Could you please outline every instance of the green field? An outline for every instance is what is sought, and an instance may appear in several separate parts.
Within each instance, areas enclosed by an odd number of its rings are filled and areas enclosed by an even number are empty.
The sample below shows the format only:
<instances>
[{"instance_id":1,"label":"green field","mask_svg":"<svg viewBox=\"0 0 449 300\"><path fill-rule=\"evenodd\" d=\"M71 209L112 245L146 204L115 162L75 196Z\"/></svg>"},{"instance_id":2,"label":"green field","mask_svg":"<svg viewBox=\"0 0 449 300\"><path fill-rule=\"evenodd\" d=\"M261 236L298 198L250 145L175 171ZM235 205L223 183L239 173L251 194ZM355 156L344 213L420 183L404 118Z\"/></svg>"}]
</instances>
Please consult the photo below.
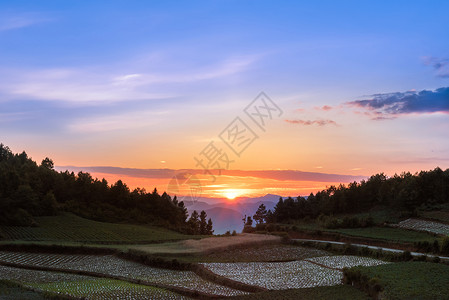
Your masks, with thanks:
<instances>
[{"instance_id":1,"label":"green field","mask_svg":"<svg viewBox=\"0 0 449 300\"><path fill-rule=\"evenodd\" d=\"M332 232L337 232L349 236L368 238L373 239L377 239L395 242L400 242L411 243L421 241L427 241L431 243L438 238L433 235L423 232L413 231L399 228L383 227L369 227L367 228L355 228L326 230Z\"/></svg>"},{"instance_id":2,"label":"green field","mask_svg":"<svg viewBox=\"0 0 449 300\"><path fill-rule=\"evenodd\" d=\"M187 299L187 298L173 292L158 288L131 283L123 281L108 279L94 279L90 280L65 282L42 283L38 284L31 284L31 286L44 292L55 294L69 295L70 297L96 299L100 300L117 299Z\"/></svg>"},{"instance_id":3,"label":"green field","mask_svg":"<svg viewBox=\"0 0 449 300\"><path fill-rule=\"evenodd\" d=\"M276 262L285 261L302 260L308 258L320 256L331 255L331 253L325 251L312 248L279 244L275 244L273 245L266 245L255 247L240 248L208 254L191 256L187 256L180 258L181 261L194 262L221 262L225 263L230 262Z\"/></svg>"},{"instance_id":4,"label":"green field","mask_svg":"<svg viewBox=\"0 0 449 300\"><path fill-rule=\"evenodd\" d=\"M351 269L350 272L355 272L360 271L359 276L362 280L373 283L378 282L383 289L383 296L387 299L449 299L449 266L440 264L421 262L402 262L400 263L389 264L372 267L356 267Z\"/></svg>"},{"instance_id":5,"label":"green field","mask_svg":"<svg viewBox=\"0 0 449 300\"><path fill-rule=\"evenodd\" d=\"M366 294L355 288L350 286L344 285L338 285L340 286L322 287L309 288L297 289L283 290L277 291L270 291L254 294L242 296L232 297L229 299L239 299L243 300L262 299L272 300L281 299L290 299L313 300L345 300L349 299L354 300L366 300L371 299Z\"/></svg>"},{"instance_id":6,"label":"green field","mask_svg":"<svg viewBox=\"0 0 449 300\"><path fill-rule=\"evenodd\" d=\"M5 300L27 299L32 300L42 300L47 299L39 293L27 290L26 289L21 287L19 284L13 283L9 281L0 280L0 299Z\"/></svg>"},{"instance_id":7,"label":"green field","mask_svg":"<svg viewBox=\"0 0 449 300\"><path fill-rule=\"evenodd\" d=\"M123 244L144 243L149 243L180 240L195 238L190 235L185 235L159 227L138 225L106 223L89 220L68 213L63 215L48 217L42 217L36 218L39 225L38 227L0 226L0 235L4 240L11 241L28 241L32 242L39 241L64 242L95 243L119 243Z\"/></svg>"}]
</instances>

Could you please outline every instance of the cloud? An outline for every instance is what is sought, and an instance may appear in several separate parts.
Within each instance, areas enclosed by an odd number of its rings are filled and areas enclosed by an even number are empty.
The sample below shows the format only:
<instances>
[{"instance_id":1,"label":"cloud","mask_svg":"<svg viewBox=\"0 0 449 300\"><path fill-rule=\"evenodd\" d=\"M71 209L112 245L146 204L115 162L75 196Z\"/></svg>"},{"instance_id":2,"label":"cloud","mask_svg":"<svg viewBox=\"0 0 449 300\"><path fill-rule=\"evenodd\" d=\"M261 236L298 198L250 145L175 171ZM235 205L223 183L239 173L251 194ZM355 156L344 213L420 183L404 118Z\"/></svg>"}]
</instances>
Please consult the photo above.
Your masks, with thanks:
<instances>
[{"instance_id":1,"label":"cloud","mask_svg":"<svg viewBox=\"0 0 449 300\"><path fill-rule=\"evenodd\" d=\"M346 182L359 181L366 178L366 176L358 176L338 174L333 174L313 172L306 172L295 170L222 170L221 176L228 176L249 177L271 179L283 181L289 180L302 181L335 182ZM105 166L77 167L73 166L58 166L55 168L59 171L63 171L67 170L75 172L83 171L92 173L113 174L142 178L171 178L177 174L187 173L194 174L204 174L204 170L200 169L184 169L180 170L170 169L147 169L125 168Z\"/></svg>"},{"instance_id":2,"label":"cloud","mask_svg":"<svg viewBox=\"0 0 449 300\"><path fill-rule=\"evenodd\" d=\"M371 117L374 120L378 120L391 119L403 114L420 113L418 114L442 112L443 113L449 113L449 87L443 87L433 91L423 90L418 92L414 91L379 94L372 95L370 99L347 102L346 105L367 110L364 114Z\"/></svg>"},{"instance_id":3,"label":"cloud","mask_svg":"<svg viewBox=\"0 0 449 300\"><path fill-rule=\"evenodd\" d=\"M89 103L94 104L119 102L133 100L167 99L181 96L180 86L186 84L201 83L208 80L219 80L245 71L257 58L256 56L243 57L226 59L220 62L206 65L193 69L181 69L168 72L162 68L158 70L140 70L140 72L124 72L120 70L127 67L117 67L117 70L110 70L109 66L99 67L73 68L60 68L33 70L0 70L0 76L2 80L0 84L0 93L4 95L3 99L11 99L18 100L22 99L48 101L59 101L83 104ZM133 67L138 69L143 67Z\"/></svg>"},{"instance_id":4,"label":"cloud","mask_svg":"<svg viewBox=\"0 0 449 300\"><path fill-rule=\"evenodd\" d=\"M316 110L329 111L333 109L333 107L326 105L325 105L321 107L315 107Z\"/></svg>"},{"instance_id":5,"label":"cloud","mask_svg":"<svg viewBox=\"0 0 449 300\"><path fill-rule=\"evenodd\" d=\"M335 121L327 119L328 120L290 120L286 119L285 122L292 124L304 125L305 126L316 125L320 126L331 125L337 126L338 125Z\"/></svg>"},{"instance_id":6,"label":"cloud","mask_svg":"<svg viewBox=\"0 0 449 300\"><path fill-rule=\"evenodd\" d=\"M447 58L441 58L429 56L430 57L423 57L424 64L432 66L436 72L436 76L444 78L449 78L449 59Z\"/></svg>"},{"instance_id":7,"label":"cloud","mask_svg":"<svg viewBox=\"0 0 449 300\"><path fill-rule=\"evenodd\" d=\"M45 22L50 20L47 18L45 18L35 13L22 13L24 14L8 15L0 15L0 32L18 29L32 26L36 24Z\"/></svg>"},{"instance_id":8,"label":"cloud","mask_svg":"<svg viewBox=\"0 0 449 300\"><path fill-rule=\"evenodd\" d=\"M115 115L97 116L79 119L68 125L68 129L73 132L102 132L143 128L147 127L154 124L158 116L163 116L167 114L167 111L141 111L127 112Z\"/></svg>"}]
</instances>

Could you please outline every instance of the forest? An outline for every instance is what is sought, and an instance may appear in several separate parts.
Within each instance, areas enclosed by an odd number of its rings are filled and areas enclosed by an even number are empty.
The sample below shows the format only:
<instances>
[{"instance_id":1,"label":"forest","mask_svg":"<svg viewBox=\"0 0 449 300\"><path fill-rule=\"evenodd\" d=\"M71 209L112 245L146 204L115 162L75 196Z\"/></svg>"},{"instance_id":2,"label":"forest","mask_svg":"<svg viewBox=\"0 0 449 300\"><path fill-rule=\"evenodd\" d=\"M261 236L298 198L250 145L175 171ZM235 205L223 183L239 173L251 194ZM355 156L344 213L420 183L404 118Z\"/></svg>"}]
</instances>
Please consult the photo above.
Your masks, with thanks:
<instances>
[{"instance_id":1,"label":"forest","mask_svg":"<svg viewBox=\"0 0 449 300\"><path fill-rule=\"evenodd\" d=\"M157 225L190 234L212 234L212 219L207 220L207 214L203 211L199 214L195 211L189 219L187 210L182 201L178 201L176 196L172 198L164 192L161 196L155 188L151 193L139 188L132 190L120 180L111 185L104 179L100 180L92 177L89 173L81 172L77 174L68 171L62 172L55 171L53 161L46 157L39 165L24 152L14 155L7 146L0 144L0 224L18 226L38 226L34 217L54 215L64 211L74 213L85 218L107 222L120 222Z\"/></svg>"},{"instance_id":2,"label":"forest","mask_svg":"<svg viewBox=\"0 0 449 300\"><path fill-rule=\"evenodd\" d=\"M443 170L437 167L433 170L412 174L408 172L388 177L383 173L373 175L369 179L359 182L353 182L348 185L331 186L315 194L311 193L307 198L303 197L280 199L273 211L268 211L265 216L266 222L284 222L306 218L316 218L325 215L347 214L364 212L381 207L397 212L403 216L413 216L418 208L429 210L436 209L440 206L449 203L449 169ZM364 224L345 224L345 227L357 227Z\"/></svg>"}]
</instances>

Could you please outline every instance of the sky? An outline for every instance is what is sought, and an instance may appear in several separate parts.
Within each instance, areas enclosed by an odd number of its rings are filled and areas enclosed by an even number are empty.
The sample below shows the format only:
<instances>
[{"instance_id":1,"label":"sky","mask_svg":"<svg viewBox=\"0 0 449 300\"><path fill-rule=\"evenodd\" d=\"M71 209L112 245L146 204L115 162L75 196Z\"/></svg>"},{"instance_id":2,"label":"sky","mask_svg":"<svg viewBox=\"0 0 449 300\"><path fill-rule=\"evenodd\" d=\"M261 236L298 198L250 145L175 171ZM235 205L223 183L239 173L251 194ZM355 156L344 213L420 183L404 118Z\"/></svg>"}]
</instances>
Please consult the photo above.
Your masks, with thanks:
<instances>
[{"instance_id":1,"label":"sky","mask_svg":"<svg viewBox=\"0 0 449 300\"><path fill-rule=\"evenodd\" d=\"M321 189L331 184L345 183L382 172L390 176L400 172L449 168L449 33L448 19L449 2L445 1L91 1L19 1L0 1L0 141L16 152L25 151L38 162L47 156L53 159L58 169L87 170L111 183L122 177L131 187L141 186L166 190L176 175L197 177L206 195L261 195L268 193L297 196ZM279 171L270 175L249 171Z\"/></svg>"}]
</instances>

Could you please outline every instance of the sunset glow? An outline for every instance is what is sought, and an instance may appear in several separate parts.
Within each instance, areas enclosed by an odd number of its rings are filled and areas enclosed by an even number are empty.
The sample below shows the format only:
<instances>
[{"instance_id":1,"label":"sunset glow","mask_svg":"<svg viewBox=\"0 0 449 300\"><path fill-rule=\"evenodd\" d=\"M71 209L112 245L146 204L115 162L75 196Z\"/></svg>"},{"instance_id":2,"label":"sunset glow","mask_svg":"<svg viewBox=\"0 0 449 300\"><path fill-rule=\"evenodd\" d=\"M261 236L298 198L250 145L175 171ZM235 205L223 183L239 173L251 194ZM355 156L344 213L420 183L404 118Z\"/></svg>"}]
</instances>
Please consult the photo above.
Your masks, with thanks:
<instances>
[{"instance_id":1,"label":"sunset glow","mask_svg":"<svg viewBox=\"0 0 449 300\"><path fill-rule=\"evenodd\" d=\"M222 192L225 197L230 200L232 200L236 198L238 196L238 192L236 190L228 189L227 190L223 190Z\"/></svg>"},{"instance_id":2,"label":"sunset glow","mask_svg":"<svg viewBox=\"0 0 449 300\"><path fill-rule=\"evenodd\" d=\"M449 46L447 19L448 3L426 5L422 2L402 4L398 2L367 3L326 1L318 6L308 0L281 4L270 2L247 3L210 1L145 3L126 4L112 1L105 11L103 2L70 3L65 1L48 3L3 1L0 5L0 36L2 40L0 129L2 142L16 152L26 151L36 162L51 156L59 170L88 171L112 184L121 178L132 189L138 187L181 195L199 194L204 196L233 198L271 193L287 196L307 195L329 186L363 179L381 171L390 176L407 171L414 172L448 167L449 147L447 128L449 120L449 67L447 53ZM184 170L197 170L195 186L186 181L173 187L172 177ZM237 139L241 145L235 150L230 144L237 124L251 135ZM309 177L293 177L289 170L307 172ZM397 20L396 10L404 16L419 16L419 23L413 17ZM97 169L93 167L133 169L132 171ZM253 106L262 91L267 98ZM324 179L311 173L333 175ZM215 169L237 172L218 174ZM256 106L262 114L250 110ZM268 176L257 172L273 172Z\"/></svg>"}]
</instances>

